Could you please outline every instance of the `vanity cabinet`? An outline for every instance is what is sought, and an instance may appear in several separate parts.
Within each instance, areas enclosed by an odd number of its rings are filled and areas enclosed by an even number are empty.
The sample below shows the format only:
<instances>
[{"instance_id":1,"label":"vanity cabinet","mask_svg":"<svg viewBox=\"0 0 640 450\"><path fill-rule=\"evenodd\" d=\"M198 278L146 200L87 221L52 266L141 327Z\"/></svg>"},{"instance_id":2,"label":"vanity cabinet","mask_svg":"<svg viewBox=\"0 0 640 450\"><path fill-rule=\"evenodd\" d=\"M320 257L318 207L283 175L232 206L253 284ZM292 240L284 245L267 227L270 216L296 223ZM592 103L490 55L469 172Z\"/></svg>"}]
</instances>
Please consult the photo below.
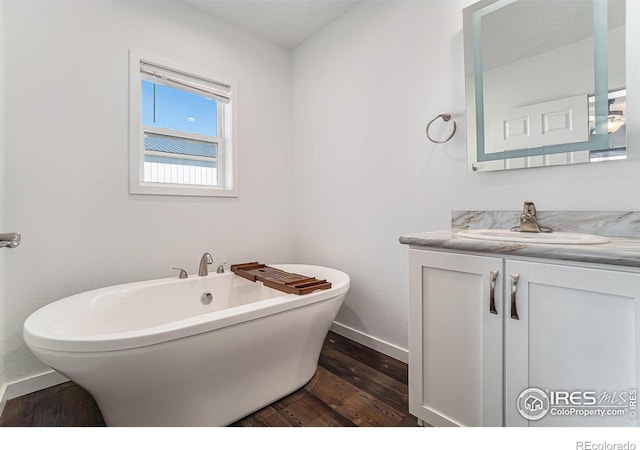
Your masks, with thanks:
<instances>
[{"instance_id":1,"label":"vanity cabinet","mask_svg":"<svg viewBox=\"0 0 640 450\"><path fill-rule=\"evenodd\" d=\"M582 416L575 413L564 415L548 413L540 420L526 420L516 407L520 395L526 388L538 388L553 397L549 406L569 413L568 407L583 411L596 398L598 409L612 411L622 402L628 408L634 405L628 401L638 385L638 352L640 313L640 273L571 265L560 263L424 250L413 247L410 252L409 385L409 404L411 413L430 425L496 426L636 426L635 414L627 410L622 416Z\"/></svg>"},{"instance_id":2,"label":"vanity cabinet","mask_svg":"<svg viewBox=\"0 0 640 450\"><path fill-rule=\"evenodd\" d=\"M594 392L596 396L609 395L612 400L603 402L603 410L611 411L619 395L637 387L637 366L638 318L640 295L640 274L556 264L505 260L505 278L509 293L505 298L506 313L504 334L505 350L504 356L505 378L505 425L511 426L635 426L637 422L628 415L608 417L546 414L541 420L527 421L516 409L517 398L524 389L532 387L558 392L573 392L576 400L559 403L563 405L583 407L590 402L583 393ZM511 274L518 275L517 282L511 278Z\"/></svg>"},{"instance_id":3,"label":"vanity cabinet","mask_svg":"<svg viewBox=\"0 0 640 450\"><path fill-rule=\"evenodd\" d=\"M409 381L409 407L412 414L432 426L501 426L503 422L503 380L502 376L503 348L502 263L501 258L462 255L410 249ZM492 300L496 305L496 315L490 308Z\"/></svg>"}]
</instances>

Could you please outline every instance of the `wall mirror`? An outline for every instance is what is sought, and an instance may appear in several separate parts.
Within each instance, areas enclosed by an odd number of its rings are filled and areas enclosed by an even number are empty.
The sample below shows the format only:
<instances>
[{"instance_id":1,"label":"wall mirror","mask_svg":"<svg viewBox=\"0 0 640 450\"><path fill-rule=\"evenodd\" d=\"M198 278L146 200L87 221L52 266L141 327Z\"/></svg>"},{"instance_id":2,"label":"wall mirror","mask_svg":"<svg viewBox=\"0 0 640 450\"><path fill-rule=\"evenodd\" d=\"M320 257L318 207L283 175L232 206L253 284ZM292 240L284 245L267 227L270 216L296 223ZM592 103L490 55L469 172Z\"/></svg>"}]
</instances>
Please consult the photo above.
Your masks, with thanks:
<instances>
[{"instance_id":1,"label":"wall mirror","mask_svg":"<svg viewBox=\"0 0 640 450\"><path fill-rule=\"evenodd\" d=\"M626 158L626 57L625 46L626 0L483 0L464 9L464 28L468 163L468 171L487 171L582 163Z\"/></svg>"}]
</instances>

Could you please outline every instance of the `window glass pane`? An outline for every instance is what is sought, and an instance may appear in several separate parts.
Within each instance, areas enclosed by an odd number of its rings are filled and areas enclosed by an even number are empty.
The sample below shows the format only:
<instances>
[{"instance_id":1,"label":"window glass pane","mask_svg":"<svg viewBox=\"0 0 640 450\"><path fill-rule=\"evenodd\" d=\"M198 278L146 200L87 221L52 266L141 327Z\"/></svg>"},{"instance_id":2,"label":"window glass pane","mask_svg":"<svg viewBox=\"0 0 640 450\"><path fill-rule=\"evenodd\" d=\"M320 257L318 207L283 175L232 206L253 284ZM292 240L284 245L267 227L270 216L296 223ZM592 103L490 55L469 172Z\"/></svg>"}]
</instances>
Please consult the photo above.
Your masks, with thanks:
<instances>
[{"instance_id":1,"label":"window glass pane","mask_svg":"<svg viewBox=\"0 0 640 450\"><path fill-rule=\"evenodd\" d=\"M217 186L217 163L204 161L191 161L175 158L145 155L144 160L144 182L179 184L209 186Z\"/></svg>"},{"instance_id":2,"label":"window glass pane","mask_svg":"<svg viewBox=\"0 0 640 450\"><path fill-rule=\"evenodd\" d=\"M202 161L192 161L175 158L167 157L163 157L151 155L145 155L145 162L153 163L170 164L188 166L201 167L216 168L217 164L216 162Z\"/></svg>"},{"instance_id":3,"label":"window glass pane","mask_svg":"<svg viewBox=\"0 0 640 450\"><path fill-rule=\"evenodd\" d=\"M145 150L150 151L162 152L170 154L184 155L202 157L216 158L218 144L214 142L209 142L192 139L182 138L151 133L144 133L144 144Z\"/></svg>"},{"instance_id":4,"label":"window glass pane","mask_svg":"<svg viewBox=\"0 0 640 450\"><path fill-rule=\"evenodd\" d=\"M184 132L204 135L213 137L217 137L217 101L174 88L142 80L142 122L143 126L162 128Z\"/></svg>"},{"instance_id":5,"label":"window glass pane","mask_svg":"<svg viewBox=\"0 0 640 450\"><path fill-rule=\"evenodd\" d=\"M180 184L212 186L217 186L217 158L218 144L214 142L210 142L193 139L175 137L152 133L144 133L144 145L145 149L144 164L144 174L143 178L145 182Z\"/></svg>"}]
</instances>

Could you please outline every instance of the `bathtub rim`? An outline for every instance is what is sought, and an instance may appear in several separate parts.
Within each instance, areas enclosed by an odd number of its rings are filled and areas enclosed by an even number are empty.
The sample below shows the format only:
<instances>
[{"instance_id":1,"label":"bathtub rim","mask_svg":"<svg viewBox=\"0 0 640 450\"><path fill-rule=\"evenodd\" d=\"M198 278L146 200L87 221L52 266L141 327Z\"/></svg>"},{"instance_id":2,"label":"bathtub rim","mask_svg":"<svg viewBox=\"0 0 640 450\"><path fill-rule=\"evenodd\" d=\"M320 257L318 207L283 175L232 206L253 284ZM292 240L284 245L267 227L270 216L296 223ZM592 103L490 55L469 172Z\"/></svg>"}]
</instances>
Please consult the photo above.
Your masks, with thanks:
<instances>
[{"instance_id":1,"label":"bathtub rim","mask_svg":"<svg viewBox=\"0 0 640 450\"><path fill-rule=\"evenodd\" d=\"M57 300L36 310L25 321L23 327L23 338L29 349L78 353L86 353L125 350L153 345L199 334L213 331L324 301L328 301L347 293L350 286L350 278L346 273L328 267L302 264L272 264L273 267L296 272L313 271L318 269L330 272L332 276L326 278L333 283L330 289L317 291L304 295L288 294L284 292L279 296L183 319L150 327L130 331L95 334L82 334L77 336L59 335L38 328L38 315L44 314L48 306L59 301L76 298L76 301L88 301L96 296L125 287L139 287L158 283L183 281L174 277L119 284L87 291ZM209 277L221 276L218 274L210 274Z\"/></svg>"}]
</instances>

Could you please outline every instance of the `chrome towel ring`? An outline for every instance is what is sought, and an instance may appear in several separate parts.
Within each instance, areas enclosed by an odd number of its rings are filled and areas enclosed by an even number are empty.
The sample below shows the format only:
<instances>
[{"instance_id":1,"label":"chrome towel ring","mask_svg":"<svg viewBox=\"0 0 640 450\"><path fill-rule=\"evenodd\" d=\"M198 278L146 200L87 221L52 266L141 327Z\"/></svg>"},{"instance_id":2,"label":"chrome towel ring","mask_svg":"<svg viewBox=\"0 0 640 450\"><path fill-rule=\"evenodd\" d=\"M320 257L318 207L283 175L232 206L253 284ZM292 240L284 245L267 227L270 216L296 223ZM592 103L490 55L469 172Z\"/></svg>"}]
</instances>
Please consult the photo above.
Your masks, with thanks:
<instances>
[{"instance_id":1,"label":"chrome towel ring","mask_svg":"<svg viewBox=\"0 0 640 450\"><path fill-rule=\"evenodd\" d=\"M430 135L429 130L431 126L437 119L441 118L445 122L451 121L451 114L445 113L447 114L440 114L433 119L427 124L426 129L426 135L429 140L434 143L439 144L445 143L452 139L455 134L457 129L457 125L455 120L453 120L453 128L451 133L446 139L442 140L434 140Z\"/></svg>"}]
</instances>

